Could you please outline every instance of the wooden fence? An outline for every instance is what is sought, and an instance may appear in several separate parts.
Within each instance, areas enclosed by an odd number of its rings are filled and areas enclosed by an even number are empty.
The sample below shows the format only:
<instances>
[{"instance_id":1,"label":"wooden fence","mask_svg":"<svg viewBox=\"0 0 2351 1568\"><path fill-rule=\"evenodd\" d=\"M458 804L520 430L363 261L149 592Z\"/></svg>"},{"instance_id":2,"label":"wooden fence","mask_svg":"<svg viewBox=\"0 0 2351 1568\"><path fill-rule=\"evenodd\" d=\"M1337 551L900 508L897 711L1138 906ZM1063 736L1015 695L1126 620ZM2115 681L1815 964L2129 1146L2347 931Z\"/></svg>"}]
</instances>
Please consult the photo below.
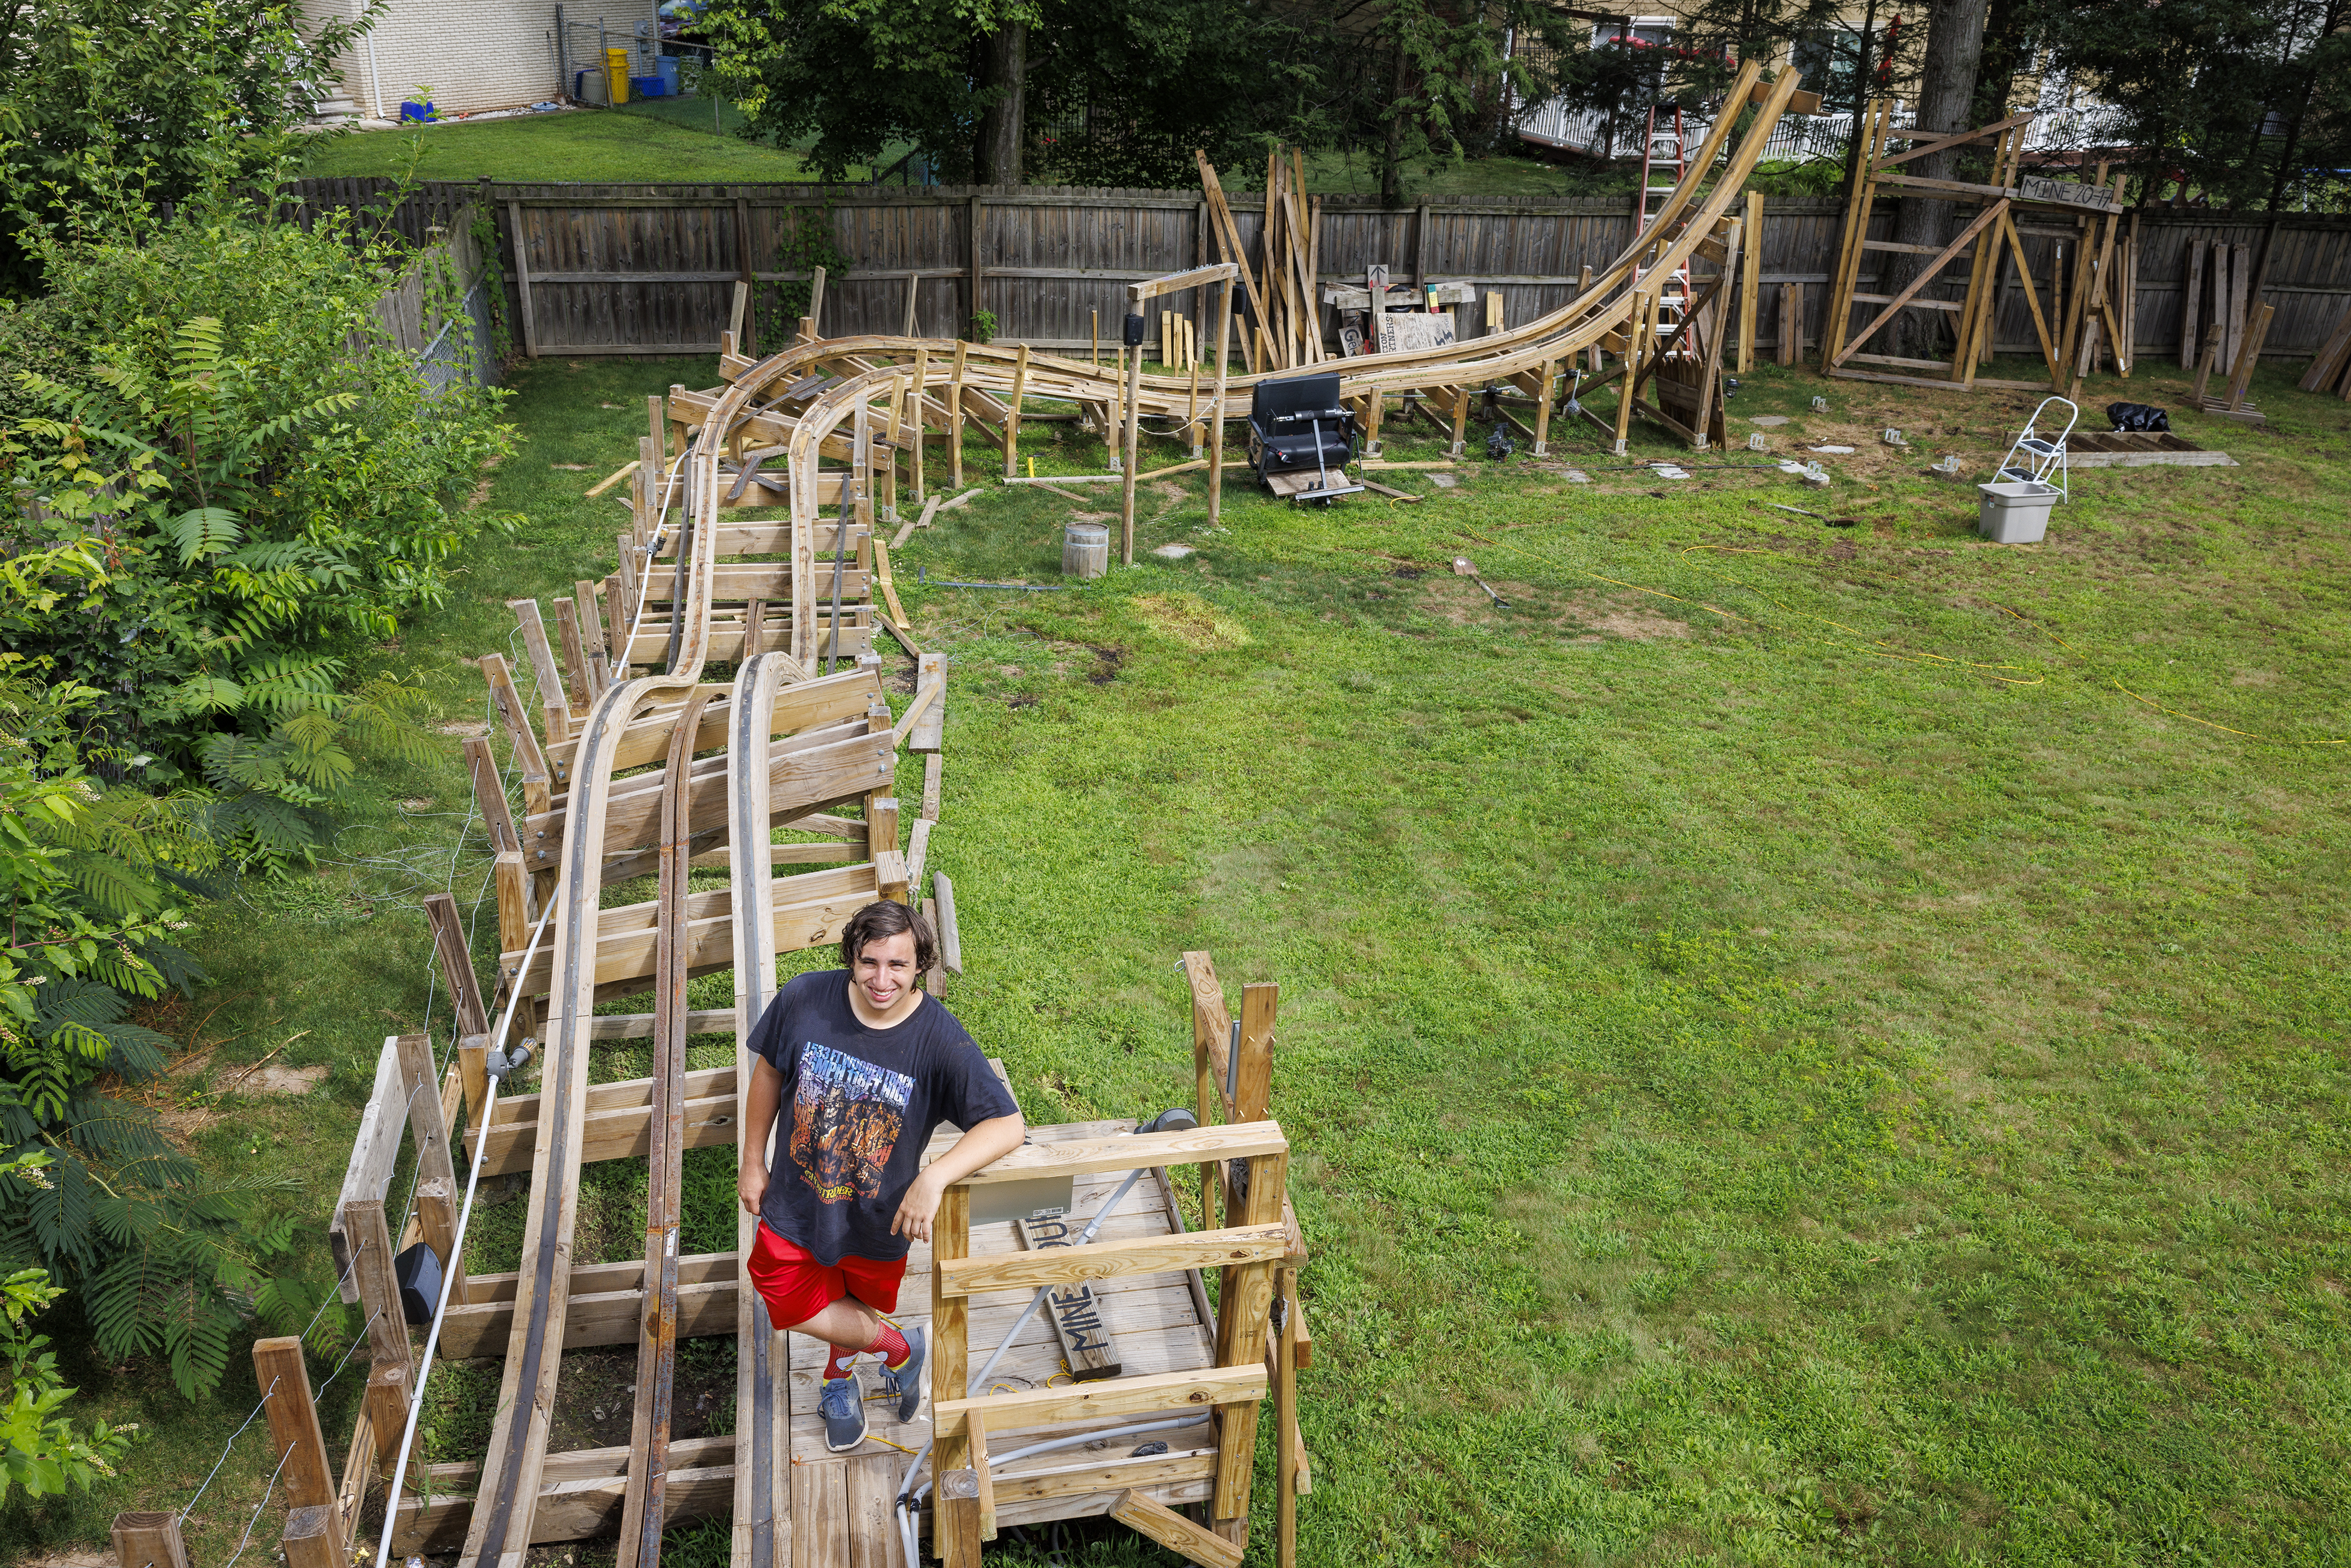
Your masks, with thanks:
<instances>
[{"instance_id":1,"label":"wooden fence","mask_svg":"<svg viewBox=\"0 0 2351 1568\"><path fill-rule=\"evenodd\" d=\"M534 355L714 353L738 281L749 281L770 307L778 286L808 280L808 268L778 266L806 225L820 225L843 263L829 271L821 327L827 335L902 331L913 299L915 331L930 337L959 337L981 309L995 315L997 340L1068 350L1117 340L1126 283L1185 269L1218 256L1200 192L1019 187L893 190L799 184L534 184L484 182L428 183L387 210L385 221L413 240L471 201L495 211L517 346ZM1387 264L1395 287L1454 279L1502 294L1507 320L1518 324L1570 300L1583 267L1599 267L1631 240L1630 195L1621 198L1437 198L1393 210L1366 196L1325 196L1318 272L1325 282L1357 279L1369 264ZM2188 242L2194 239L2267 249L2262 298L2277 308L2263 357L2304 358L2317 351L2351 299L2351 218L2138 213L2137 350L2178 360ZM1844 214L1838 199L1767 200L1757 338L1768 359L1782 329L1782 284L1800 284L1804 344L1817 343ZM298 181L286 193L299 213L389 203L390 181ZM2000 352L2036 352L2030 316L2011 272L1995 320ZM1263 219L1261 198L1232 193L1241 240L1253 255ZM2036 276L2046 284L2053 237L2026 239ZM1151 317L1145 341L1157 350L1157 316ZM1889 238L1891 212L1872 233Z\"/></svg>"}]
</instances>

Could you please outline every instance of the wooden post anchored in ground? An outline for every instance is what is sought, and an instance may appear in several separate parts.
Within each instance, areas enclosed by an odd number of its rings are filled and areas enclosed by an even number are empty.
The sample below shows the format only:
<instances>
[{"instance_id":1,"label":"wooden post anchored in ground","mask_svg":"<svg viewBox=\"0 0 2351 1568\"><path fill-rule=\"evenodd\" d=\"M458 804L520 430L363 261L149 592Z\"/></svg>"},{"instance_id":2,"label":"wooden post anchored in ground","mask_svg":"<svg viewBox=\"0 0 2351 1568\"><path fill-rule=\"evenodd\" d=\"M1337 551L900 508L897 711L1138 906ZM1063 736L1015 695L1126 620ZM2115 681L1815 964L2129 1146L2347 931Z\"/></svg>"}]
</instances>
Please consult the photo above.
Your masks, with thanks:
<instances>
[{"instance_id":1,"label":"wooden post anchored in ground","mask_svg":"<svg viewBox=\"0 0 2351 1568\"><path fill-rule=\"evenodd\" d=\"M295 1508L289 1511L287 1527L281 1541L286 1568L346 1568L349 1561L335 1507L330 1504Z\"/></svg>"},{"instance_id":2,"label":"wooden post anchored in ground","mask_svg":"<svg viewBox=\"0 0 2351 1568\"><path fill-rule=\"evenodd\" d=\"M110 1532L118 1568L189 1568L179 1516L172 1512L126 1511L116 1514Z\"/></svg>"},{"instance_id":3,"label":"wooden post anchored in ground","mask_svg":"<svg viewBox=\"0 0 2351 1568\"><path fill-rule=\"evenodd\" d=\"M958 1184L943 1194L934 1224L934 1268L932 1277L933 1399L968 1397L967 1297L946 1293L944 1277L935 1263L969 1256L970 1188ZM979 1507L976 1485L967 1498L953 1497L942 1483L935 1510L935 1549L946 1568L980 1568ZM943 1479L967 1467L970 1448L967 1437L958 1435L938 1442L933 1472Z\"/></svg>"},{"instance_id":4,"label":"wooden post anchored in ground","mask_svg":"<svg viewBox=\"0 0 2351 1568\"><path fill-rule=\"evenodd\" d=\"M1002 429L1002 444L1005 478L1016 477L1018 470L1017 443L1021 405L1029 375L1030 346L1023 342L1018 350L1009 401Z\"/></svg>"},{"instance_id":5,"label":"wooden post anchored in ground","mask_svg":"<svg viewBox=\"0 0 2351 1568\"><path fill-rule=\"evenodd\" d=\"M926 388L929 349L926 342L916 349L912 378L911 431L909 434L908 471L913 489L913 503L920 507L926 500L924 467L926 413Z\"/></svg>"},{"instance_id":6,"label":"wooden post anchored in ground","mask_svg":"<svg viewBox=\"0 0 2351 1568\"><path fill-rule=\"evenodd\" d=\"M451 1278L448 1301L461 1305L470 1301L461 1258L455 1253L455 1232L459 1193L448 1128L429 1035L417 1034L396 1037L393 1042L400 1060L412 1141L416 1152L416 1217L420 1231Z\"/></svg>"},{"instance_id":7,"label":"wooden post anchored in ground","mask_svg":"<svg viewBox=\"0 0 2351 1568\"><path fill-rule=\"evenodd\" d=\"M963 462L964 412L962 395L968 344L959 339L956 344L948 388L946 432L951 487L959 488L964 485Z\"/></svg>"},{"instance_id":8,"label":"wooden post anchored in ground","mask_svg":"<svg viewBox=\"0 0 2351 1568\"><path fill-rule=\"evenodd\" d=\"M528 943L532 911L528 880L523 864L520 841L495 758L486 737L468 737L464 743L464 751L471 777L475 803L482 813L494 856L494 882L498 910L500 951L517 951Z\"/></svg>"},{"instance_id":9,"label":"wooden post anchored in ground","mask_svg":"<svg viewBox=\"0 0 2351 1568\"><path fill-rule=\"evenodd\" d=\"M331 1506L335 1498L335 1483L316 1411L300 1339L287 1336L257 1340L251 1350L257 1383L262 1389L274 1449L282 1460L284 1490L289 1507L299 1508Z\"/></svg>"},{"instance_id":10,"label":"wooden post anchored in ground","mask_svg":"<svg viewBox=\"0 0 2351 1568\"><path fill-rule=\"evenodd\" d=\"M1222 456L1224 446L1225 401L1228 366L1228 347L1233 311L1233 281L1229 277L1219 286L1215 391L1208 415L1209 426L1208 510L1210 526L1215 526L1220 516Z\"/></svg>"},{"instance_id":11,"label":"wooden post anchored in ground","mask_svg":"<svg viewBox=\"0 0 2351 1568\"><path fill-rule=\"evenodd\" d=\"M570 710L563 679L549 642L540 608L536 599L508 600L507 606L518 622L528 659L536 676L539 704L546 716L549 743L560 742L569 736Z\"/></svg>"},{"instance_id":12,"label":"wooden post anchored in ground","mask_svg":"<svg viewBox=\"0 0 2351 1568\"><path fill-rule=\"evenodd\" d=\"M388 1365L400 1371L405 1379L413 1371L413 1354L396 1279L392 1241L381 1200L357 1200L345 1205L345 1224L353 1260L353 1276L371 1343L371 1362L379 1374Z\"/></svg>"}]
</instances>

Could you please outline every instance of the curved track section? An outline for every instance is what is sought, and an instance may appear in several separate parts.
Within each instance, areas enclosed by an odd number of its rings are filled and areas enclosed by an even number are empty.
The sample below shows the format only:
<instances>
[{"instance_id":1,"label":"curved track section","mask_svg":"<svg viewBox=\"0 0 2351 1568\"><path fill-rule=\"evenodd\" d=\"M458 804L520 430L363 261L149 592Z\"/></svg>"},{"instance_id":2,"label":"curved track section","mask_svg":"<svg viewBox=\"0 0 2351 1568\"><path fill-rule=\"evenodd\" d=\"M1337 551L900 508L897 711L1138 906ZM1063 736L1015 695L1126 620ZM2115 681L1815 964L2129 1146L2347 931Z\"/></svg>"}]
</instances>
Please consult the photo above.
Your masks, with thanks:
<instances>
[{"instance_id":1,"label":"curved track section","mask_svg":"<svg viewBox=\"0 0 2351 1568\"><path fill-rule=\"evenodd\" d=\"M1593 348L1621 345L1638 327L1636 317L1648 299L1640 284L1652 274L1672 274L1730 211L1801 78L1784 71L1764 89L1756 118L1719 173L1712 169L1730 138L1733 116L1721 116L1690 161L1683 180L1630 246L1599 273L1578 299L1520 327L1451 349L1328 360L1319 369L1341 374L1343 398L1458 385L1541 371ZM819 445L882 392L892 375L910 377L917 353L931 352L923 378L925 394L951 382L939 341L870 334L803 342L742 369L726 396L738 416L754 406L748 397L776 385L790 386L823 365L846 370L799 413L790 438L793 517L797 533L817 520L813 458ZM1026 394L1118 405L1126 392L1114 371L1032 351L1027 362ZM992 393L1010 392L1020 358L1015 350L960 344L964 383ZM1143 411L1159 417L1186 419L1198 392L1185 378L1142 376L1136 400ZM1251 390L1259 382L1302 373L1294 369L1229 377L1221 415L1229 419L1246 415ZM1747 102L1757 89L1761 68L1750 63L1731 88L1729 102Z\"/></svg>"}]
</instances>

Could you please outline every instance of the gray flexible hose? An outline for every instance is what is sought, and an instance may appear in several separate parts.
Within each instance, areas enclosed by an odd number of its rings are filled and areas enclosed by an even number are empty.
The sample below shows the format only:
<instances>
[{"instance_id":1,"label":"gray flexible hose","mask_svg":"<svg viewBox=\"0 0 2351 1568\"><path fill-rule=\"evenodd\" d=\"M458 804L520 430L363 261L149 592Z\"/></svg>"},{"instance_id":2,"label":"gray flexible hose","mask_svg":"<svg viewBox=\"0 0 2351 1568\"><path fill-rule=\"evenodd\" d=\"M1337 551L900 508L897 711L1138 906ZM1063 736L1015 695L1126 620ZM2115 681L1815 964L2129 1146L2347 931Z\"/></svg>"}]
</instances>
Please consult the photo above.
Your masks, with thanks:
<instances>
[{"instance_id":1,"label":"gray flexible hose","mask_svg":"<svg viewBox=\"0 0 2351 1568\"><path fill-rule=\"evenodd\" d=\"M914 1456L901 1479L893 1509L898 1520L906 1568L921 1568L915 1518L921 1496L931 1489L929 1485L910 1490L914 1476L932 1451L935 1441L932 1438ZM974 1380L984 1385L1028 1322L1045 1302L1052 1287L1040 1287ZM1098 1210L1071 1246L1090 1244L1107 1218L1126 1197L1145 1172L1140 1166L1132 1172ZM1080 1440L1092 1441L1106 1434L1090 1433ZM990 1460L991 1470L998 1461Z\"/></svg>"}]
</instances>

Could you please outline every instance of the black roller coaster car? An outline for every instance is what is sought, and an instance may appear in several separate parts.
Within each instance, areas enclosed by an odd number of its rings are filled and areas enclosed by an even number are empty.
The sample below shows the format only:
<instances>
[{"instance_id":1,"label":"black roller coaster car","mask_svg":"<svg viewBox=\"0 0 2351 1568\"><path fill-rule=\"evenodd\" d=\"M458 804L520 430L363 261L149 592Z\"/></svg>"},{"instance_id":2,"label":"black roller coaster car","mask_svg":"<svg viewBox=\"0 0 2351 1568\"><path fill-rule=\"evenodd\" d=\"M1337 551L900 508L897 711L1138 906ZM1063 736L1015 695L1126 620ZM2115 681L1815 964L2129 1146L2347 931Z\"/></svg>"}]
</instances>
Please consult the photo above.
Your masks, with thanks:
<instances>
[{"instance_id":1,"label":"black roller coaster car","mask_svg":"<svg viewBox=\"0 0 2351 1568\"><path fill-rule=\"evenodd\" d=\"M1361 433L1354 414L1341 404L1339 374L1320 373L1260 382L1254 387L1249 423L1250 460L1260 483L1277 496L1326 505L1336 497L1360 493L1364 486L1348 482L1344 468L1353 458Z\"/></svg>"}]
</instances>

